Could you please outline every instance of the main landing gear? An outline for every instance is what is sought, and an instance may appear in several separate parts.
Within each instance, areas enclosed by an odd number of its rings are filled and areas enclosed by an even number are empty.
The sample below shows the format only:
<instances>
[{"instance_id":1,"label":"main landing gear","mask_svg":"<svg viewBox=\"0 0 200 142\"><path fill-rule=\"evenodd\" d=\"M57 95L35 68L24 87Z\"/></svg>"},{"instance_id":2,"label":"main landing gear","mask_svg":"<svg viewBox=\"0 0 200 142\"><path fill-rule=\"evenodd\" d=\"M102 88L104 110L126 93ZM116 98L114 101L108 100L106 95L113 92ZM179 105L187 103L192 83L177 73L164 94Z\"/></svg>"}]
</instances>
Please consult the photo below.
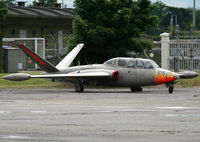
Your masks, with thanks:
<instances>
[{"instance_id":1,"label":"main landing gear","mask_svg":"<svg viewBox=\"0 0 200 142\"><path fill-rule=\"evenodd\" d=\"M166 83L167 88L168 86L168 90L170 94L173 93L174 89L174 82L168 82L169 83Z\"/></svg>"},{"instance_id":2,"label":"main landing gear","mask_svg":"<svg viewBox=\"0 0 200 142\"><path fill-rule=\"evenodd\" d=\"M142 88L140 87L131 87L130 90L131 88L131 92L142 92Z\"/></svg>"},{"instance_id":3,"label":"main landing gear","mask_svg":"<svg viewBox=\"0 0 200 142\"><path fill-rule=\"evenodd\" d=\"M80 79L76 79L75 86L75 91L78 92L83 92L84 91L84 87Z\"/></svg>"}]
</instances>

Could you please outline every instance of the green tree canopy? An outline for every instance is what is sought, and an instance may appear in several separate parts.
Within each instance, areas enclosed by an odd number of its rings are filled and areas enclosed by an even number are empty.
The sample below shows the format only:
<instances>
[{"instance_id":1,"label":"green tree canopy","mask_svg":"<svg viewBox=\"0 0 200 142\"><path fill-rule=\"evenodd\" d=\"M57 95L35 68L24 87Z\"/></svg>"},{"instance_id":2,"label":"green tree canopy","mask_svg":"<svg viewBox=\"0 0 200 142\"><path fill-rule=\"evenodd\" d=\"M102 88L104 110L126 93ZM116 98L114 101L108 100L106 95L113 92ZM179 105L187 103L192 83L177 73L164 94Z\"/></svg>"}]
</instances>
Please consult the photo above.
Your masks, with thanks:
<instances>
[{"instance_id":1,"label":"green tree canopy","mask_svg":"<svg viewBox=\"0 0 200 142\"><path fill-rule=\"evenodd\" d=\"M43 3L44 3L44 7L54 7L54 4L57 3L57 0L38 0L38 2ZM36 6L36 2L37 4L36 0L34 1L33 2L33 6Z\"/></svg>"},{"instance_id":2,"label":"green tree canopy","mask_svg":"<svg viewBox=\"0 0 200 142\"><path fill-rule=\"evenodd\" d=\"M5 20L7 13L8 10L7 10L5 2L2 0L0 2L0 19L1 21Z\"/></svg>"},{"instance_id":3,"label":"green tree canopy","mask_svg":"<svg viewBox=\"0 0 200 142\"><path fill-rule=\"evenodd\" d=\"M7 11L9 10L7 10L5 2L2 0L0 2L0 72L2 72L2 67L3 69L2 62L3 61L2 54L2 44L3 32L2 34L3 30L3 23L4 25L3 20L4 22L7 14Z\"/></svg>"},{"instance_id":4,"label":"green tree canopy","mask_svg":"<svg viewBox=\"0 0 200 142\"><path fill-rule=\"evenodd\" d=\"M85 0L75 0L74 4L75 8L74 10L76 15L73 22L73 32L68 39L68 47L72 48L79 43L84 43L85 45L79 57L83 60L85 55L90 63L102 62L112 57L121 56L128 56L125 54L129 51L143 51L144 48L150 48L149 44L144 44L133 39L136 37L138 37L149 27L155 26L154 25L156 17L150 16L152 9L151 2L148 0L138 0L136 1L130 0ZM145 45L146 47L142 46Z\"/></svg>"},{"instance_id":5,"label":"green tree canopy","mask_svg":"<svg viewBox=\"0 0 200 142\"><path fill-rule=\"evenodd\" d=\"M156 1L158 2L153 3L154 9L152 11L151 15L156 15L158 18L158 26L156 29L155 27L151 29L148 30L148 34L153 35L160 35L160 33L168 31L169 33L170 21L171 17L173 16L173 25L175 28L175 18L177 15L177 24L179 24L181 30L183 31L190 30L192 22L192 9L188 8L183 8L171 7L167 6L163 3L160 1ZM198 18L198 12L197 14L197 20Z\"/></svg>"}]
</instances>

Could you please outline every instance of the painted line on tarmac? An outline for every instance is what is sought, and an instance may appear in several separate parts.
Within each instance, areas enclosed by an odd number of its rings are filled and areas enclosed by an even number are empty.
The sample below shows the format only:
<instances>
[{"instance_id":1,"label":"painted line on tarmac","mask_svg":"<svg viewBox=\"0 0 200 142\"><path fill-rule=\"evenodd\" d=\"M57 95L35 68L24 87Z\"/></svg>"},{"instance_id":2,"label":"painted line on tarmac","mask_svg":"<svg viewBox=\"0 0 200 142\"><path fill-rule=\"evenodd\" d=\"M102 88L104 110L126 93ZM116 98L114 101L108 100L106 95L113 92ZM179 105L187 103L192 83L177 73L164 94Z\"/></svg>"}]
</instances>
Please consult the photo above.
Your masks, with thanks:
<instances>
[{"instance_id":1,"label":"painted line on tarmac","mask_svg":"<svg viewBox=\"0 0 200 142\"><path fill-rule=\"evenodd\" d=\"M192 109L198 109L195 107L185 107L179 106L175 106L173 107L155 107L158 109L166 109L175 110L179 110Z\"/></svg>"},{"instance_id":2,"label":"painted line on tarmac","mask_svg":"<svg viewBox=\"0 0 200 142\"><path fill-rule=\"evenodd\" d=\"M29 111L32 113L38 113L40 114L45 113L49 113L46 111Z\"/></svg>"},{"instance_id":3,"label":"painted line on tarmac","mask_svg":"<svg viewBox=\"0 0 200 142\"><path fill-rule=\"evenodd\" d=\"M0 139L31 139L31 137L22 136L12 135L0 135Z\"/></svg>"},{"instance_id":4,"label":"painted line on tarmac","mask_svg":"<svg viewBox=\"0 0 200 142\"><path fill-rule=\"evenodd\" d=\"M8 114L12 112L9 111L0 111L0 114Z\"/></svg>"}]
</instances>

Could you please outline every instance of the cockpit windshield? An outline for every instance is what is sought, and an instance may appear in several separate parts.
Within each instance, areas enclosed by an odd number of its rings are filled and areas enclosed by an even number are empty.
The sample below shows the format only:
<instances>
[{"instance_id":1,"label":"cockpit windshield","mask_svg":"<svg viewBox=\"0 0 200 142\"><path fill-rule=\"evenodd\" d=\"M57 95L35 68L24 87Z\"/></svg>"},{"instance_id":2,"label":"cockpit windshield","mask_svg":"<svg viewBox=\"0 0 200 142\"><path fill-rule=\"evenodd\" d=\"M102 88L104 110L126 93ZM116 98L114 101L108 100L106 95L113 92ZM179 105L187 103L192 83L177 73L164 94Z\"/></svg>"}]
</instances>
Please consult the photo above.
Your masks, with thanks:
<instances>
[{"instance_id":1,"label":"cockpit windshield","mask_svg":"<svg viewBox=\"0 0 200 142\"><path fill-rule=\"evenodd\" d=\"M115 66L116 64L116 60L118 59L114 58L115 59L111 59L103 63L106 65Z\"/></svg>"},{"instance_id":2,"label":"cockpit windshield","mask_svg":"<svg viewBox=\"0 0 200 142\"><path fill-rule=\"evenodd\" d=\"M159 66L152 60L145 59L135 58L136 59L132 58L115 58L111 59L105 62L104 64L110 66L114 66L123 67L132 68L147 69L159 68Z\"/></svg>"},{"instance_id":3,"label":"cockpit windshield","mask_svg":"<svg viewBox=\"0 0 200 142\"><path fill-rule=\"evenodd\" d=\"M161 68L159 66L155 61L151 60L151 64L155 67L153 68Z\"/></svg>"}]
</instances>

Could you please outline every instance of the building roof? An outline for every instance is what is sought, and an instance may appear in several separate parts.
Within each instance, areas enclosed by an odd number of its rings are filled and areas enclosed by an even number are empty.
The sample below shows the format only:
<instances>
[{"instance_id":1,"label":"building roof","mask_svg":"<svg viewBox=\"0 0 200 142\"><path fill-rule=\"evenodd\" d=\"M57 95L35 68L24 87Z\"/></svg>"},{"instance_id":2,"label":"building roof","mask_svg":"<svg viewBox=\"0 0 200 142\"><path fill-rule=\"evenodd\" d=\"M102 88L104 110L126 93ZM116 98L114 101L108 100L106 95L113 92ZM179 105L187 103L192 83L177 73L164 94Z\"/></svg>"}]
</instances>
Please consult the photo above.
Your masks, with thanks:
<instances>
[{"instance_id":1,"label":"building roof","mask_svg":"<svg viewBox=\"0 0 200 142\"><path fill-rule=\"evenodd\" d=\"M22 17L50 17L54 18L52 17L66 18L73 19L74 18L74 14L72 10L73 9L69 9L65 8L64 9L58 8L53 8L37 7L22 7L18 6L16 7L8 7L8 15L6 16L14 17L12 16L17 17L17 16Z\"/></svg>"}]
</instances>

